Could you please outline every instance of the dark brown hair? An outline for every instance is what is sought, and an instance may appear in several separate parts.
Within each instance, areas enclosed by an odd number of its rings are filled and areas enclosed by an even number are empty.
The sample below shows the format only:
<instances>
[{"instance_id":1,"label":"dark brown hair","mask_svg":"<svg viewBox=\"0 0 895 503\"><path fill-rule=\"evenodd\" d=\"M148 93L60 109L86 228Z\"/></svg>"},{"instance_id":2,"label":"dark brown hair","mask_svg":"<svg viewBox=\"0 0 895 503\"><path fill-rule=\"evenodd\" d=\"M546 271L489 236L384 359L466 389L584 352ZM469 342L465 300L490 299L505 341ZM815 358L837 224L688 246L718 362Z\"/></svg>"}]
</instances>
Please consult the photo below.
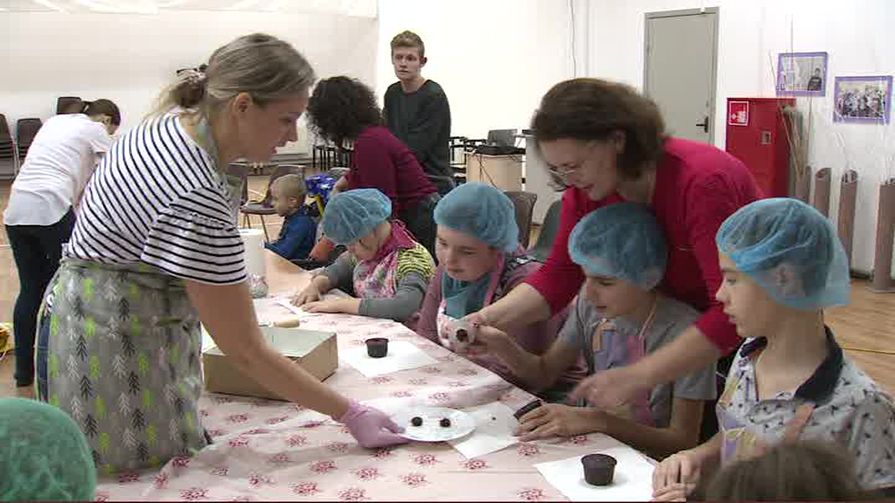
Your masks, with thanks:
<instances>
[{"instance_id":1,"label":"dark brown hair","mask_svg":"<svg viewBox=\"0 0 895 503\"><path fill-rule=\"evenodd\" d=\"M722 469L707 484L704 490L697 489L705 501L763 501L830 500L844 501L866 499L872 496L861 489L855 472L854 463L848 451L831 444L813 441L780 444L758 457L736 462Z\"/></svg>"},{"instance_id":2,"label":"dark brown hair","mask_svg":"<svg viewBox=\"0 0 895 503\"><path fill-rule=\"evenodd\" d=\"M401 47L414 48L419 48L419 57L421 58L425 57L425 46L421 38L415 33L411 31L405 30L394 37L391 41L390 45L392 53L397 48Z\"/></svg>"},{"instance_id":3,"label":"dark brown hair","mask_svg":"<svg viewBox=\"0 0 895 503\"><path fill-rule=\"evenodd\" d=\"M382 115L373 92L370 88L358 80L344 76L337 76L322 80L316 85L307 108L307 120L317 135L333 142L340 147L345 140L354 140L367 127L382 124Z\"/></svg>"},{"instance_id":4,"label":"dark brown hair","mask_svg":"<svg viewBox=\"0 0 895 503\"><path fill-rule=\"evenodd\" d=\"M638 178L645 167L662 157L665 137L664 122L655 103L627 85L593 78L579 78L562 82L554 86L543 98L532 120L532 126L537 142L565 139L572 139L585 141L609 139L615 131L621 131L625 137L624 151L618 156L618 167L621 177Z\"/></svg>"},{"instance_id":5,"label":"dark brown hair","mask_svg":"<svg viewBox=\"0 0 895 503\"><path fill-rule=\"evenodd\" d=\"M83 101L81 113L83 113L88 116L106 115L110 117L111 123L116 126L119 126L121 122L121 118L120 111L116 104L110 100L106 99L99 99L92 101Z\"/></svg>"}]
</instances>

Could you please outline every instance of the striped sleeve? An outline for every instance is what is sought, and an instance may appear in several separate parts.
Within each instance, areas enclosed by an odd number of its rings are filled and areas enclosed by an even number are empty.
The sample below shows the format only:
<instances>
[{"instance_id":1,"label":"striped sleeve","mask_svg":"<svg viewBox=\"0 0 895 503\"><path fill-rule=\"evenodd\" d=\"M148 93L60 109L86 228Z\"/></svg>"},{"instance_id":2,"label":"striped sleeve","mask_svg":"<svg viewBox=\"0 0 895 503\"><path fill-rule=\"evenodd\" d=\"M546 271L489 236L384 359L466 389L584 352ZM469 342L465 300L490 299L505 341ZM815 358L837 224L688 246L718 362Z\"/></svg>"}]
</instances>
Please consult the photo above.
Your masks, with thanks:
<instances>
[{"instance_id":1,"label":"striped sleeve","mask_svg":"<svg viewBox=\"0 0 895 503\"><path fill-rule=\"evenodd\" d=\"M406 249L400 251L397 267L396 278L398 282L403 281L404 277L410 274L417 274L427 283L433 275L435 268L434 262L430 254L421 244L417 243L414 248Z\"/></svg>"},{"instance_id":2,"label":"striped sleeve","mask_svg":"<svg viewBox=\"0 0 895 503\"><path fill-rule=\"evenodd\" d=\"M192 190L173 200L169 206L161 211L151 225L140 259L174 276L207 284L223 285L240 283L246 279L243 243L232 217L224 195L212 188L203 188Z\"/></svg>"}]
</instances>

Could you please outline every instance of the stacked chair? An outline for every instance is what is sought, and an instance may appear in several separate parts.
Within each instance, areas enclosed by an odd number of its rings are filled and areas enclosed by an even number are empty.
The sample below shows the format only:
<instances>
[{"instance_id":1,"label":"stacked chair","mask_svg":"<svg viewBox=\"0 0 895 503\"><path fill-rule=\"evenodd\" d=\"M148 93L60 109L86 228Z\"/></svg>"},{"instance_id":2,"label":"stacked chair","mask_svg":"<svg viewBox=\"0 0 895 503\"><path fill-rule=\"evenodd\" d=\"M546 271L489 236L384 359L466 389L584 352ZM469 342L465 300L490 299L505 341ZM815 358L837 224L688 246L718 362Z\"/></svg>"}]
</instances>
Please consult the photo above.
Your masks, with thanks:
<instances>
[{"instance_id":1,"label":"stacked chair","mask_svg":"<svg viewBox=\"0 0 895 503\"><path fill-rule=\"evenodd\" d=\"M83 102L80 97L67 96L57 97L56 114L68 114L79 113L83 107Z\"/></svg>"},{"instance_id":2,"label":"stacked chair","mask_svg":"<svg viewBox=\"0 0 895 503\"><path fill-rule=\"evenodd\" d=\"M16 137L19 157L23 162L27 155L27 152L34 138L42 125L42 121L38 118L25 118L17 120Z\"/></svg>"},{"instance_id":3,"label":"stacked chair","mask_svg":"<svg viewBox=\"0 0 895 503\"><path fill-rule=\"evenodd\" d=\"M4 115L0 113L0 179L10 179L14 178L18 170L18 157L15 143L12 139L7 121Z\"/></svg>"}]
</instances>

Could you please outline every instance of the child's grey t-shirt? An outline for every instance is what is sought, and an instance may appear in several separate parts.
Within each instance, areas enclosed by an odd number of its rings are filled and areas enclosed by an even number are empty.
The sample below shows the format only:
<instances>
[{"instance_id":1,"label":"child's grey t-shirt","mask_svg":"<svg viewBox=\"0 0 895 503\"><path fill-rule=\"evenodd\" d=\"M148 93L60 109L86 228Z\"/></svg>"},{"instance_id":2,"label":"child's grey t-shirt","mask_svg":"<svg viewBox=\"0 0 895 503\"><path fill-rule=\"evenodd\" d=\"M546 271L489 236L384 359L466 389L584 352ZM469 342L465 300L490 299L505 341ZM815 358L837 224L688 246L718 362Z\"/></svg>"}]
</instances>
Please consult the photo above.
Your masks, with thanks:
<instances>
[{"instance_id":1,"label":"child's grey t-shirt","mask_svg":"<svg viewBox=\"0 0 895 503\"><path fill-rule=\"evenodd\" d=\"M627 365L627 350L624 337L637 337L641 327L622 318L611 320L617 329L614 337L605 334L599 352L593 352L593 337L598 326L605 318L585 297L583 288L576 299L574 308L558 336L558 340L565 344L574 346L582 352L588 364L588 373ZM713 400L717 396L715 364L671 382L654 387L650 397L650 407L655 425L660 428L668 426L671 415L671 405L673 397L695 400ZM645 335L645 353L649 354L676 338L698 318L700 313L690 306L674 299L660 295L652 325Z\"/></svg>"}]
</instances>

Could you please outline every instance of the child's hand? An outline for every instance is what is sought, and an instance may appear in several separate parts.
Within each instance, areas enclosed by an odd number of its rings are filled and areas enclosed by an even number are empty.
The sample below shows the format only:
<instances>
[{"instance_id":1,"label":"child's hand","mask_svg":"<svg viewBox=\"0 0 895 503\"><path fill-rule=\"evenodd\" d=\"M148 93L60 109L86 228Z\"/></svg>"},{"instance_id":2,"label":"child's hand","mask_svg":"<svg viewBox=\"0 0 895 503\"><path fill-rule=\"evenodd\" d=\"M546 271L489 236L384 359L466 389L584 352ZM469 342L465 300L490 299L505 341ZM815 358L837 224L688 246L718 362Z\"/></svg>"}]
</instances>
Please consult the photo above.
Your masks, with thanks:
<instances>
[{"instance_id":1,"label":"child's hand","mask_svg":"<svg viewBox=\"0 0 895 503\"><path fill-rule=\"evenodd\" d=\"M336 298L316 301L307 303L303 307L304 310L311 313L336 313L357 314L357 307L359 304L359 299L349 298Z\"/></svg>"},{"instance_id":2,"label":"child's hand","mask_svg":"<svg viewBox=\"0 0 895 503\"><path fill-rule=\"evenodd\" d=\"M310 303L320 300L321 294L312 281L311 283L291 299L292 305L299 307L304 305Z\"/></svg>"},{"instance_id":3,"label":"child's hand","mask_svg":"<svg viewBox=\"0 0 895 503\"><path fill-rule=\"evenodd\" d=\"M676 493L680 488L675 486L684 486L688 488L687 495L699 480L701 468L701 460L690 450L686 450L677 453L663 460L655 469L653 475L653 498L665 497L668 493ZM673 501L668 498L663 501Z\"/></svg>"},{"instance_id":4,"label":"child's hand","mask_svg":"<svg viewBox=\"0 0 895 503\"><path fill-rule=\"evenodd\" d=\"M695 489L695 484L675 483L658 491L653 493L653 501L660 501L673 502L686 501L687 497Z\"/></svg>"},{"instance_id":5,"label":"child's hand","mask_svg":"<svg viewBox=\"0 0 895 503\"><path fill-rule=\"evenodd\" d=\"M572 436L597 431L602 429L599 412L593 409L581 407L576 407L560 404L544 404L521 417L519 425L514 434L520 436L520 440L527 441L555 436Z\"/></svg>"},{"instance_id":6,"label":"child's hand","mask_svg":"<svg viewBox=\"0 0 895 503\"><path fill-rule=\"evenodd\" d=\"M476 333L476 338L474 343L466 348L466 353L472 356L490 353L495 354L499 356L513 342L508 334L490 326L480 325Z\"/></svg>"}]
</instances>

